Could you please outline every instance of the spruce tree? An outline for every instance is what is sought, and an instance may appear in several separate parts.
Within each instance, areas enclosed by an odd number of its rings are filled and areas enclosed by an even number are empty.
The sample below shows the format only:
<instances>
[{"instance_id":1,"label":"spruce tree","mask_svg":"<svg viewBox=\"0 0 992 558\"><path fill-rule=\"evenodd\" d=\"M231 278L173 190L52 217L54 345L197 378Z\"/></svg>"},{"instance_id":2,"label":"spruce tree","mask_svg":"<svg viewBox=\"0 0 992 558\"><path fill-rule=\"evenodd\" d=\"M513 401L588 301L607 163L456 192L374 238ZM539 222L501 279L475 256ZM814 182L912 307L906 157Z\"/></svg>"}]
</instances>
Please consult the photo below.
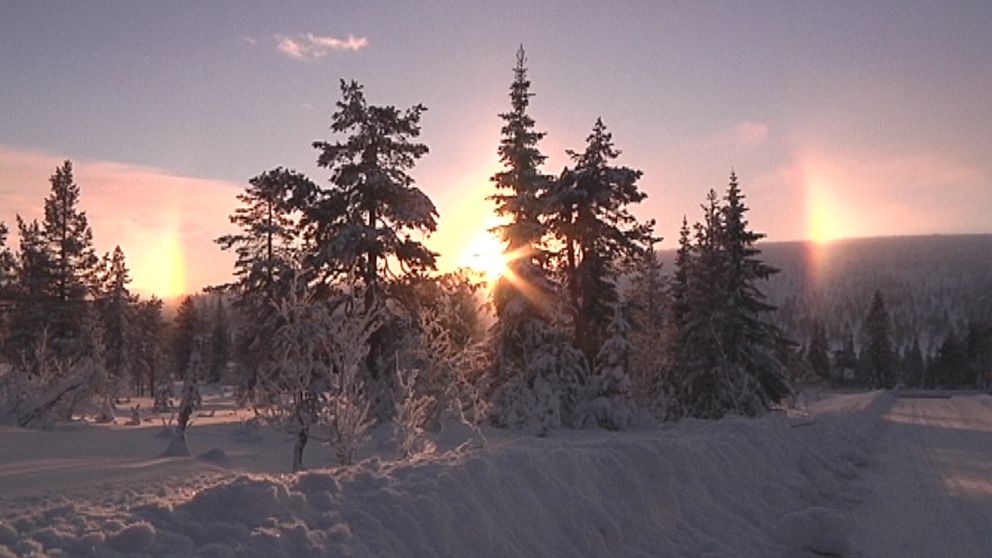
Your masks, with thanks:
<instances>
[{"instance_id":1,"label":"spruce tree","mask_svg":"<svg viewBox=\"0 0 992 558\"><path fill-rule=\"evenodd\" d=\"M876 290L873 295L871 304L865 320L865 333L867 338L866 355L866 362L873 387L880 388L893 388L895 382L894 367L895 361L891 338L891 323L880 291Z\"/></svg>"},{"instance_id":2,"label":"spruce tree","mask_svg":"<svg viewBox=\"0 0 992 558\"><path fill-rule=\"evenodd\" d=\"M655 239L652 235L654 222L638 223L627 207L642 201L648 196L636 187L641 171L610 164L620 155L601 119L597 118L584 152L567 151L575 166L564 171L548 197L549 231L563 247L558 258L574 318L574 345L585 353L588 360L594 360L605 338L618 297L616 281L621 263L629 265L641 257Z\"/></svg>"},{"instance_id":3,"label":"spruce tree","mask_svg":"<svg viewBox=\"0 0 992 558\"><path fill-rule=\"evenodd\" d=\"M632 328L625 316L627 306L619 301L614 307L614 315L608 327L609 336L597 355L596 360L594 384L596 391L596 397L593 402L593 412L599 426L612 430L620 430L630 426L634 417L634 407L631 395L632 386L631 373L631 358L632 347L630 340Z\"/></svg>"},{"instance_id":4,"label":"spruce tree","mask_svg":"<svg viewBox=\"0 0 992 558\"><path fill-rule=\"evenodd\" d=\"M131 346L132 336L131 328L132 314L138 298L131 294L127 287L131 280L126 264L125 256L120 246L116 246L112 254L108 254L104 257L99 279L99 292L97 296L97 309L102 323L104 336L104 355L106 370L113 380L120 381L127 372L133 369L131 358L133 354ZM140 383L134 379L135 387Z\"/></svg>"},{"instance_id":5,"label":"spruce tree","mask_svg":"<svg viewBox=\"0 0 992 558\"><path fill-rule=\"evenodd\" d=\"M779 353L780 346L795 345L786 339L780 330L767 319L776 308L768 303L758 284L759 281L766 281L779 270L759 260L760 251L754 244L766 235L750 230L746 215L748 210L735 173L732 171L722 210L724 252L726 259L726 283L725 287L727 306L723 330L723 345L730 362L741 367L756 380L758 391L755 395L762 409L792 392Z\"/></svg>"},{"instance_id":6,"label":"spruce tree","mask_svg":"<svg viewBox=\"0 0 992 558\"><path fill-rule=\"evenodd\" d=\"M96 287L95 275L99 261L92 246L92 234L85 213L78 209L80 190L74 179L71 161L66 160L50 178L51 192L44 202L43 238L51 258L51 289L55 299L48 321L56 353L62 356L79 356L91 350L85 343L85 333L82 329L87 297Z\"/></svg>"},{"instance_id":7,"label":"spruce tree","mask_svg":"<svg viewBox=\"0 0 992 558\"><path fill-rule=\"evenodd\" d=\"M508 256L507 271L498 281L493 291L493 298L497 319L497 356L499 373L505 376L525 367L525 343L533 343L550 320L554 305L555 287L548 276L542 242L546 229L542 221L546 212L544 200L552 185L552 178L538 169L546 158L538 149L538 143L546 134L534 130L535 122L528 112L531 94L527 73L525 52L521 46L517 53L513 81L510 87L511 111L499 115L504 121L498 155L504 168L491 178L498 192L489 198L496 203L495 212L507 222L495 228L505 245Z\"/></svg>"},{"instance_id":8,"label":"spruce tree","mask_svg":"<svg viewBox=\"0 0 992 558\"><path fill-rule=\"evenodd\" d=\"M496 384L494 422L504 426L537 426L539 435L574 418L579 383L588 380L588 360L551 325L558 320L557 287L549 276L547 255L543 247L548 213L547 198L554 181L539 169L545 158L536 146L544 134L535 130L535 123L528 110L531 95L523 47L518 50L513 82L510 87L511 111L499 115L504 121L498 153L504 168L491 177L498 193L490 197L496 204L496 212L506 223L495 228L505 245L508 258L507 271L497 282L492 294L497 319L494 330Z\"/></svg>"}]
</instances>

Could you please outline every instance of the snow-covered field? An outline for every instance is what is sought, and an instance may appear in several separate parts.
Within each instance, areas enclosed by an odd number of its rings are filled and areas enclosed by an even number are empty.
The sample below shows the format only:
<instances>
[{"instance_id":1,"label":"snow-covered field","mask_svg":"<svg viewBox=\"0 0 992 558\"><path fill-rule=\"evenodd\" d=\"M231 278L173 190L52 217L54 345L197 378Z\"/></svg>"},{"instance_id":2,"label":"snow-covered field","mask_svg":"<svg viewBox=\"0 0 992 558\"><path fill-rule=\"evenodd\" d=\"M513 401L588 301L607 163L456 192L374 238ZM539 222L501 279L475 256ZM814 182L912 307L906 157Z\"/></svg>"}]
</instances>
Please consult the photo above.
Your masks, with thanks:
<instances>
[{"instance_id":1,"label":"snow-covered field","mask_svg":"<svg viewBox=\"0 0 992 558\"><path fill-rule=\"evenodd\" d=\"M408 461L392 460L381 432L368 457L356 465L289 475L291 439L263 427L257 439L238 435L241 417L225 399L206 399L213 416L197 418L188 436L194 458L159 458L169 441L158 436L161 423L98 425L71 425L44 432L0 427L0 556L684 556L934 556L930 548L953 549L948 556L992 555L992 472L988 463L992 442L992 398L982 394L944 399L898 399L887 393L832 395L801 414L775 414L754 420L692 421L624 433L558 430L546 439L488 430L486 443L457 446L458 438L446 433L437 453ZM325 447L308 447L306 462L312 468L332 461Z\"/></svg>"}]
</instances>

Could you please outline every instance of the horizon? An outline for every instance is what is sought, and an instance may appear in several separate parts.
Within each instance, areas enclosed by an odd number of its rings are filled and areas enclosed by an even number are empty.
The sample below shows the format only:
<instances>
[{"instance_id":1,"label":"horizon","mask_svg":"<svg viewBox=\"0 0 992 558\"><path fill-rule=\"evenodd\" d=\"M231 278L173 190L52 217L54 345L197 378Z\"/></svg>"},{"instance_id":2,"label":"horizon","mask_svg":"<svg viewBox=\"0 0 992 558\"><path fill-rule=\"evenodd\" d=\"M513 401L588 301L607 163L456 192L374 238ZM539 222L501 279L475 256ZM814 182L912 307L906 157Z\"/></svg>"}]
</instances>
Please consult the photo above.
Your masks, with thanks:
<instances>
[{"instance_id":1,"label":"horizon","mask_svg":"<svg viewBox=\"0 0 992 558\"><path fill-rule=\"evenodd\" d=\"M477 253L493 250L490 177L498 170L499 113L507 110L514 50L521 42L527 50L535 128L548 134L539 146L548 159L542 170L554 176L567 163L566 149L579 150L594 120L601 115L622 154L617 162L645 172L638 184L649 198L632 212L640 219L657 218L662 250L674 247L682 214L696 222L707 189L723 190L732 168L739 175L754 230L768 234L765 242L830 242L838 239L991 233L992 163L983 147L992 144L992 111L985 94L992 86L992 69L982 53L992 51L992 5L840 4L796 8L786 4L577 6L567 10L547 5L524 8L438 4L427 8L294 5L256 9L230 19L226 3L178 8L149 5L61 5L37 3L11 6L0 27L0 72L21 76L0 93L10 117L0 128L0 220L12 226L15 214L39 218L51 173L65 159L72 159L98 254L123 246L132 274L132 291L171 299L228 280L235 259L212 242L232 229L227 219L248 179L276 166L295 168L320 184L328 183L309 142L334 138L328 129L340 79L358 79L372 104L427 107L421 139L431 150L411 173L439 209L438 230L426 243L441 254L439 270L485 265Z\"/></svg>"}]
</instances>

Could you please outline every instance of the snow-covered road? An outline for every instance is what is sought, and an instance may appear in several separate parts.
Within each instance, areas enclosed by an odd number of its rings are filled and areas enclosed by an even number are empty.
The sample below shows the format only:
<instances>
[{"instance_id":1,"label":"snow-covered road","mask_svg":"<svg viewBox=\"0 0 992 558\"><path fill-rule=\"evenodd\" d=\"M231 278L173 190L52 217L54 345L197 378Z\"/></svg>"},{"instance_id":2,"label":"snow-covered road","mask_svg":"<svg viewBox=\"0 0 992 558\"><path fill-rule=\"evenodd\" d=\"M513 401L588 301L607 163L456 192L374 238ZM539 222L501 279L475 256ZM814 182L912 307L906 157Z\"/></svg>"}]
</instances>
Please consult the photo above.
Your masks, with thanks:
<instances>
[{"instance_id":1,"label":"snow-covered road","mask_svg":"<svg viewBox=\"0 0 992 558\"><path fill-rule=\"evenodd\" d=\"M944 398L898 398L884 417L886 425L876 453L877 465L866 472L863 481L869 488L866 504L855 510L851 540L854 556L869 558L900 557L973 557L992 556L992 398L986 395L963 395Z\"/></svg>"}]
</instances>

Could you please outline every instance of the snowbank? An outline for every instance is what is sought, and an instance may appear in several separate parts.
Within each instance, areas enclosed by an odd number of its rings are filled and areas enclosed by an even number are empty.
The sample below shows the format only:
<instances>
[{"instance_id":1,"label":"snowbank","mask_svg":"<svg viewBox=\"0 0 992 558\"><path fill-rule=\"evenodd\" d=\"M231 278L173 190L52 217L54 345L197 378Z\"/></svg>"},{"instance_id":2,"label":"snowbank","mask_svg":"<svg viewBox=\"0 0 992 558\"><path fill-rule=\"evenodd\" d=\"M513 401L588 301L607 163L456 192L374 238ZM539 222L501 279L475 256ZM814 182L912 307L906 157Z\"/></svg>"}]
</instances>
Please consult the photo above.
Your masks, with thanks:
<instances>
[{"instance_id":1,"label":"snowbank","mask_svg":"<svg viewBox=\"0 0 992 558\"><path fill-rule=\"evenodd\" d=\"M97 502L46 500L0 517L0 553L46 556L407 556L414 557L469 556L811 556L843 553L847 546L845 512L857 498L849 482L868 461L871 437L890 396L874 397L829 407L832 412L797 418L779 414L755 420L731 418L715 422L687 421L668 429L624 433L556 431L550 438L521 437L497 440L484 449L450 453L418 461L394 463L371 459L352 467L290 475L237 475L188 495L171 491L167 496L129 493Z\"/></svg>"}]
</instances>

